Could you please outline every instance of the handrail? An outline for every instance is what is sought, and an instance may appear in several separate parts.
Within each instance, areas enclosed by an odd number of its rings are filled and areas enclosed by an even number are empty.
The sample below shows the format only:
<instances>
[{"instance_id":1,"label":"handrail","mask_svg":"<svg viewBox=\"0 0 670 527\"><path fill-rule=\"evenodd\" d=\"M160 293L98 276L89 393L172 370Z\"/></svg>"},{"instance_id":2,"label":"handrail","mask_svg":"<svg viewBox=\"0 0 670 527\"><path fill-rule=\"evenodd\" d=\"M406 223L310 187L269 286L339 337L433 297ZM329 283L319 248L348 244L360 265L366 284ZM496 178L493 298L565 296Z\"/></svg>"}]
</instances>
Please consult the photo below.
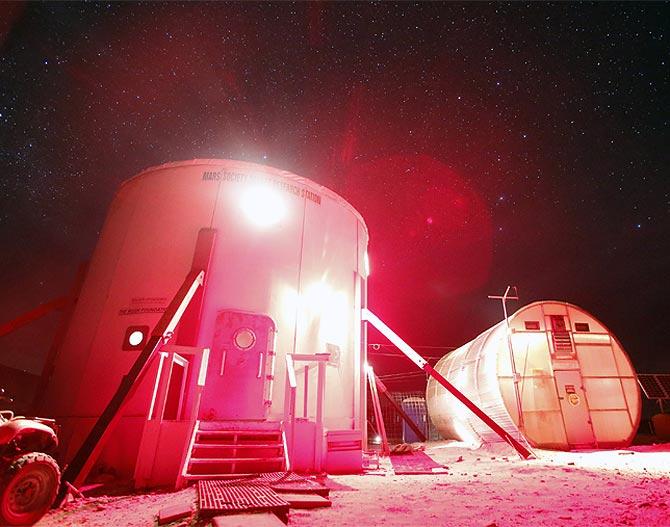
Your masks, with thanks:
<instances>
[{"instance_id":1,"label":"handrail","mask_svg":"<svg viewBox=\"0 0 670 527\"><path fill-rule=\"evenodd\" d=\"M196 439L199 428L200 420L196 418L193 422L189 440L182 453L182 457L180 469L175 486L175 489L179 489L183 488L187 480L189 461Z\"/></svg>"},{"instance_id":2,"label":"handrail","mask_svg":"<svg viewBox=\"0 0 670 527\"><path fill-rule=\"evenodd\" d=\"M295 370L293 362L293 359L291 355L286 355L287 371L289 385L291 389L296 389L297 387Z\"/></svg>"},{"instance_id":3,"label":"handrail","mask_svg":"<svg viewBox=\"0 0 670 527\"><path fill-rule=\"evenodd\" d=\"M63 500L67 492L66 482L76 486L81 486L109 437L111 432L120 419L124 408L136 390L141 380L149 369L149 365L160 349L172 336L175 328L199 287L204 283L204 270L194 269L188 273L184 281L153 330L150 337L128 372L122 379L115 393L100 416L62 475L62 483L57 498L59 504Z\"/></svg>"},{"instance_id":4,"label":"handrail","mask_svg":"<svg viewBox=\"0 0 670 527\"><path fill-rule=\"evenodd\" d=\"M294 459L295 429L296 394L297 388L296 376L293 359L291 355L287 354L285 358L286 360L286 380L288 400L285 406L285 422L288 422L290 434L289 451L289 460Z\"/></svg>"},{"instance_id":5,"label":"handrail","mask_svg":"<svg viewBox=\"0 0 670 527\"><path fill-rule=\"evenodd\" d=\"M192 373L183 376L183 380L188 380L187 388L180 390L182 397L187 393L191 393L190 402L188 408L180 403L179 407L182 411L175 421L187 422L189 431L188 436L191 440L186 440L181 453L179 469L175 485L178 490L184 486L190 453L193 442L193 434L197 430L200 402L206 378L210 349L190 346L165 344L159 353L160 359L151 403L145 427L153 421L153 426L161 426L164 420L165 400L169 389L170 379L170 368L165 368L165 362L184 362L187 369L191 369ZM135 484L136 488L148 485L155 465L160 434L146 433L146 427L141 442L135 470ZM152 446L148 449L144 447L145 440Z\"/></svg>"},{"instance_id":6,"label":"handrail","mask_svg":"<svg viewBox=\"0 0 670 527\"><path fill-rule=\"evenodd\" d=\"M294 361L313 362L317 362L317 394L315 424L316 424L315 437L315 448L314 452L315 458L314 468L317 472L321 470L323 458L323 447L324 425L323 421L324 413L326 370L326 365L330 357L330 353L319 353L315 354L286 354L287 373L286 386L287 388L285 410L285 419L289 424L291 434L290 445L290 453L292 457L294 453L295 441L296 397L297 385L295 372ZM309 395L305 392L305 400ZM307 386L304 391L307 392Z\"/></svg>"}]
</instances>

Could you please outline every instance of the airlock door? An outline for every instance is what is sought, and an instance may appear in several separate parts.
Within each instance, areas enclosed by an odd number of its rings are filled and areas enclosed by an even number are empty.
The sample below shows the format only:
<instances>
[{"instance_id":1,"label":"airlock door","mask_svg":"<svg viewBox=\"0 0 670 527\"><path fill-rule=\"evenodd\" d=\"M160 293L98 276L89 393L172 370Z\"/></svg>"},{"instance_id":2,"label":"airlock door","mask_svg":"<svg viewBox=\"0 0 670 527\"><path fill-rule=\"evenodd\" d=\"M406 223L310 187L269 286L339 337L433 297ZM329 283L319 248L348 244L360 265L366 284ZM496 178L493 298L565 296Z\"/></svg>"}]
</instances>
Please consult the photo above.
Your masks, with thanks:
<instances>
[{"instance_id":1,"label":"airlock door","mask_svg":"<svg viewBox=\"0 0 670 527\"><path fill-rule=\"evenodd\" d=\"M594 435L587 401L583 390L581 373L577 370L555 370L554 374L569 447L574 448L595 447L596 443Z\"/></svg>"},{"instance_id":2,"label":"airlock door","mask_svg":"<svg viewBox=\"0 0 670 527\"><path fill-rule=\"evenodd\" d=\"M228 310L220 312L217 317L208 372L200 409L200 418L207 420L265 420L270 405L274 365L274 341L275 325L271 318L265 315Z\"/></svg>"}]
</instances>

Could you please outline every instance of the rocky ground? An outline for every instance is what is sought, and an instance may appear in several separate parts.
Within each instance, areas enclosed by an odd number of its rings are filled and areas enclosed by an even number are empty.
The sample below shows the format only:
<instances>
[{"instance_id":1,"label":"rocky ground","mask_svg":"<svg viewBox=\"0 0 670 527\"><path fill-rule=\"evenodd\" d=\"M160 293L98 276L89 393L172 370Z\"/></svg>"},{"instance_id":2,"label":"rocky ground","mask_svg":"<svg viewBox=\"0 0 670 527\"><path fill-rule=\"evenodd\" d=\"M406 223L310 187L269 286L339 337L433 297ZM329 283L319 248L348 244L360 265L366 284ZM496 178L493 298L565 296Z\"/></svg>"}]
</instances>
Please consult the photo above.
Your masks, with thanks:
<instances>
[{"instance_id":1,"label":"rocky ground","mask_svg":"<svg viewBox=\"0 0 670 527\"><path fill-rule=\"evenodd\" d=\"M506 444L471 450L454 442L436 442L427 444L426 451L432 458L448 467L447 473L431 475L395 476L387 460L382 460L381 469L371 474L328 477L327 483L331 488L332 508L311 510L291 510L289 524L295 526L438 526L461 526L502 527L523 525L534 526L602 526L623 525L646 526L670 526L670 444L642 446L616 451L566 452L538 451L538 460L522 461ZM37 525L41 527L72 526L155 526L158 509L178 503L195 503L195 489L189 488L182 491L79 499L49 513ZM206 525L194 518L175 522L171 526Z\"/></svg>"}]
</instances>

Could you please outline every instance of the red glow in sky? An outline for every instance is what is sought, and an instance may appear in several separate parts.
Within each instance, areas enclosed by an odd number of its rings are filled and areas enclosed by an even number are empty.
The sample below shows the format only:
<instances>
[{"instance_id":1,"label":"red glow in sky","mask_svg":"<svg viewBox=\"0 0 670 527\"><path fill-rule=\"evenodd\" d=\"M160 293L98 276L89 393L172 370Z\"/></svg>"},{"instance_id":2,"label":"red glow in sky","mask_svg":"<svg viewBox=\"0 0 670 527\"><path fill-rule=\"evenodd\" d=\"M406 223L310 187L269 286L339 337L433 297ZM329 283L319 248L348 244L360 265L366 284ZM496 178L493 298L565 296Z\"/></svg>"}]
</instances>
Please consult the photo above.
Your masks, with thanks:
<instances>
[{"instance_id":1,"label":"red glow in sky","mask_svg":"<svg viewBox=\"0 0 670 527\"><path fill-rule=\"evenodd\" d=\"M371 233L370 254L373 270L370 280L371 295L375 308L390 320L395 319L398 324L405 314L399 302L399 284L403 284L401 296L403 305L410 305L421 311L421 317L412 317L412 334L424 333L427 342L434 329L429 327L444 316L444 306L458 303L462 297L482 287L490 277L493 247L490 211L478 192L455 171L439 161L424 155L397 155L372 161L351 164L346 172L344 194L350 198L366 219ZM388 179L395 181L393 187L387 184Z\"/></svg>"}]
</instances>

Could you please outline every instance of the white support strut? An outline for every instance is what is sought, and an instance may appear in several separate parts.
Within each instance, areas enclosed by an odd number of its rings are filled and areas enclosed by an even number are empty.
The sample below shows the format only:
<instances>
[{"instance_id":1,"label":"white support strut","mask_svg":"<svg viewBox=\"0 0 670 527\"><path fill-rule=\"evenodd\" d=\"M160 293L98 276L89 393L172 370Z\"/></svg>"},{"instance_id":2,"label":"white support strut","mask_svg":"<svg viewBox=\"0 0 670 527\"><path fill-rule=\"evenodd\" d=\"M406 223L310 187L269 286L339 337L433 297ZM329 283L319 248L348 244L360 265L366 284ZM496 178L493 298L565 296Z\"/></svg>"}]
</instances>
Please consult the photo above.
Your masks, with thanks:
<instances>
[{"instance_id":1,"label":"white support strut","mask_svg":"<svg viewBox=\"0 0 670 527\"><path fill-rule=\"evenodd\" d=\"M362 308L362 319L369 322L378 330L393 344L400 350L422 370L428 362L422 357L399 336L392 330L372 312L366 308Z\"/></svg>"},{"instance_id":2,"label":"white support strut","mask_svg":"<svg viewBox=\"0 0 670 527\"><path fill-rule=\"evenodd\" d=\"M522 458L527 459L535 457L532 451L527 448L514 438L509 432L505 430L490 417L485 413L472 401L456 388L410 346L375 315L366 308L363 308L361 313L362 319L370 323L413 362L421 369L431 376L448 391L453 395L480 419L503 439L511 445L519 454Z\"/></svg>"}]
</instances>

